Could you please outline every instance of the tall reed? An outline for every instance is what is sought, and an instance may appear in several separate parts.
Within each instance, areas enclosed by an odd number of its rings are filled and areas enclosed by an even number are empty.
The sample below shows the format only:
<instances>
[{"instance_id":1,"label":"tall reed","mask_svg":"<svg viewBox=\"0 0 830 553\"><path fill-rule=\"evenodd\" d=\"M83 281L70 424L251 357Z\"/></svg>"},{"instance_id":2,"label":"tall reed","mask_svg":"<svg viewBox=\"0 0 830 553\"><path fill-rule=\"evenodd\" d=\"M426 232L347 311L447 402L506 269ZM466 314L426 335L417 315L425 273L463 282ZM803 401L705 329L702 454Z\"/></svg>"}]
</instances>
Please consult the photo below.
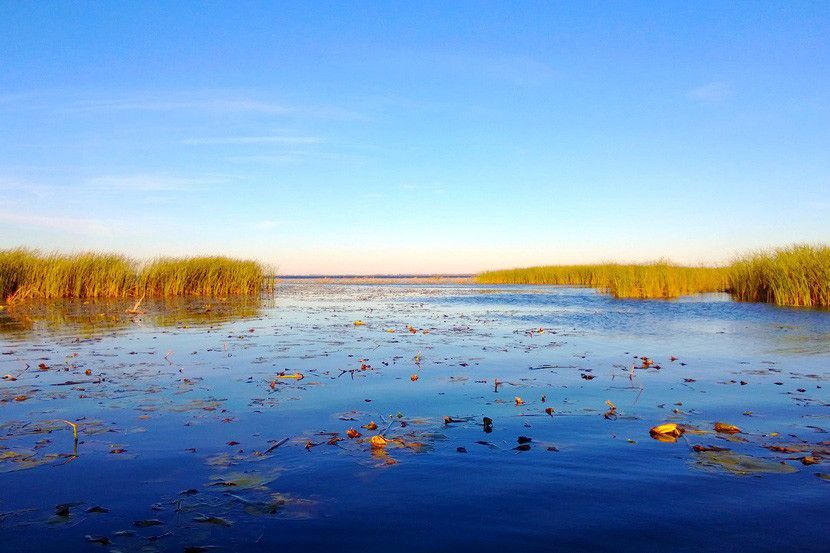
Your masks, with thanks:
<instances>
[{"instance_id":1,"label":"tall reed","mask_svg":"<svg viewBox=\"0 0 830 553\"><path fill-rule=\"evenodd\" d=\"M239 295L250 295L260 292L264 282L264 268L257 262L231 259L226 257L198 257L196 258L159 258L146 265L140 273L137 286L140 292L149 296L203 295L208 296Z\"/></svg>"},{"instance_id":2,"label":"tall reed","mask_svg":"<svg viewBox=\"0 0 830 553\"><path fill-rule=\"evenodd\" d=\"M739 301L762 302L774 303L781 306L810 307L830 307L830 246L822 245L806 245L802 244L773 250L757 251L738 258L731 265L729 275L730 288L734 298Z\"/></svg>"},{"instance_id":3,"label":"tall reed","mask_svg":"<svg viewBox=\"0 0 830 553\"><path fill-rule=\"evenodd\" d=\"M737 258L727 267L688 267L665 262L631 265L613 264L545 266L484 272L475 277L478 282L496 284L542 284L591 286L619 298L670 298L703 292L728 291L738 301L774 303L781 306L812 307L830 307L830 245L801 245L753 252Z\"/></svg>"},{"instance_id":4,"label":"tall reed","mask_svg":"<svg viewBox=\"0 0 830 553\"><path fill-rule=\"evenodd\" d=\"M143 264L121 255L90 252L75 254L43 254L36 250L19 248L0 250L0 298L10 302L36 298L48 299L61 298L113 298L194 295L212 296L258 294L263 287L273 287L272 279L266 277L266 269L258 262L219 257L162 258Z\"/></svg>"},{"instance_id":5,"label":"tall reed","mask_svg":"<svg viewBox=\"0 0 830 553\"><path fill-rule=\"evenodd\" d=\"M673 298L694 293L724 291L727 287L727 272L722 268L680 266L666 261L645 264L619 264L613 263L589 265L575 265L547 266L484 272L476 277L478 282L494 284L506 283L519 284L538 284L587 286L599 289L618 298Z\"/></svg>"}]
</instances>

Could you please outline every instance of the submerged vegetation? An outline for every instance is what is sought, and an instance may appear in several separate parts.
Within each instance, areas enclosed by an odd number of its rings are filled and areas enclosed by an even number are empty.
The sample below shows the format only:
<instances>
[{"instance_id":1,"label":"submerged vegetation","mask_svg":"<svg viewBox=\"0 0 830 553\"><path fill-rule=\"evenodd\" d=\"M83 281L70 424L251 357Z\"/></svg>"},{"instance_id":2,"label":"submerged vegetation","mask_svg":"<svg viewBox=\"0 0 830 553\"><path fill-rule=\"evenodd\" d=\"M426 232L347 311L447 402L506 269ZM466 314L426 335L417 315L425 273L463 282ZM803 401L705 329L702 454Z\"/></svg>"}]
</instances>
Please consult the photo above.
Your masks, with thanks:
<instances>
[{"instance_id":1,"label":"submerged vegetation","mask_svg":"<svg viewBox=\"0 0 830 553\"><path fill-rule=\"evenodd\" d=\"M83 299L165 297L188 295L213 296L258 294L264 287L271 286L271 279L266 278L266 269L258 262L219 257L160 258L145 264L121 255L90 252L75 254L44 254L35 250L19 248L0 251L0 298L10 302L31 299L79 298Z\"/></svg>"},{"instance_id":2,"label":"submerged vegetation","mask_svg":"<svg viewBox=\"0 0 830 553\"><path fill-rule=\"evenodd\" d=\"M478 282L490 284L528 284L589 286L606 292L617 298L657 298L668 299L690 294L722 291L731 293L736 300L774 303L781 306L830 307L830 246L797 245L774 250L755 252L739 258L726 267L687 267L665 261L646 264L606 264L547 266L489 271L480 274L475 278Z\"/></svg>"}]
</instances>

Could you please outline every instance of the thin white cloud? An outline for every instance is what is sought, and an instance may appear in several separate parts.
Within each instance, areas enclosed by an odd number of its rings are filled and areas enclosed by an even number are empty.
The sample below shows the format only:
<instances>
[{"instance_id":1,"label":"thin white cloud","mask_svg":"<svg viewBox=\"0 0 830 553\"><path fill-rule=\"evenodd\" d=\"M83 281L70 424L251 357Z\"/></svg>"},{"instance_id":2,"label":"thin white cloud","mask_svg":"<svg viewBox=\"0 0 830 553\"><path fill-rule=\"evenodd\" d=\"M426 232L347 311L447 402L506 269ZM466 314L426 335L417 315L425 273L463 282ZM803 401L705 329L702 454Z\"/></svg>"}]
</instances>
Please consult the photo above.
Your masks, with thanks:
<instances>
[{"instance_id":1,"label":"thin white cloud","mask_svg":"<svg viewBox=\"0 0 830 553\"><path fill-rule=\"evenodd\" d=\"M296 111L292 108L280 104L243 98L239 99L227 99L223 98L209 99L187 99L175 100L146 98L142 99L88 100L76 102L71 108L76 111L205 111L226 113L243 112L250 112L274 115L287 115Z\"/></svg>"},{"instance_id":2,"label":"thin white cloud","mask_svg":"<svg viewBox=\"0 0 830 553\"><path fill-rule=\"evenodd\" d=\"M248 144L290 144L294 145L301 144L317 144L321 142L320 138L311 136L238 136L234 137L195 138L182 141L183 144L190 145L230 145L239 144L243 145Z\"/></svg>"},{"instance_id":3,"label":"thin white cloud","mask_svg":"<svg viewBox=\"0 0 830 553\"><path fill-rule=\"evenodd\" d=\"M261 220L255 224L257 229L262 230L267 230L272 229L282 224L282 221L272 220Z\"/></svg>"},{"instance_id":4,"label":"thin white cloud","mask_svg":"<svg viewBox=\"0 0 830 553\"><path fill-rule=\"evenodd\" d=\"M238 164L257 163L274 164L295 163L304 161L308 158L297 152L291 152L285 154L263 155L255 155L233 156L228 158L229 162Z\"/></svg>"},{"instance_id":5,"label":"thin white cloud","mask_svg":"<svg viewBox=\"0 0 830 553\"><path fill-rule=\"evenodd\" d=\"M5 212L0 212L0 222L25 227L52 229L75 234L96 235L112 235L119 231L121 224L117 221L112 221L90 218L82 218L59 216L52 216Z\"/></svg>"},{"instance_id":6,"label":"thin white cloud","mask_svg":"<svg viewBox=\"0 0 830 553\"><path fill-rule=\"evenodd\" d=\"M306 151L290 151L273 154L231 156L227 158L229 162L239 164L246 164L250 163L261 164L273 164L302 163L312 161L335 161L340 163L359 164L363 162L363 158L360 156L330 152Z\"/></svg>"},{"instance_id":7,"label":"thin white cloud","mask_svg":"<svg viewBox=\"0 0 830 553\"><path fill-rule=\"evenodd\" d=\"M695 88L691 90L687 93L688 97L699 102L711 103L720 101L730 96L734 93L733 87L729 83L723 82L711 82Z\"/></svg>"},{"instance_id":8,"label":"thin white cloud","mask_svg":"<svg viewBox=\"0 0 830 553\"><path fill-rule=\"evenodd\" d=\"M148 93L118 98L80 99L67 105L67 110L79 112L118 112L122 111L211 113L217 115L238 115L245 114L339 120L349 121L366 120L362 114L344 108L322 105L300 105L277 102L269 99L258 98L245 92L206 91L155 93Z\"/></svg>"},{"instance_id":9,"label":"thin white cloud","mask_svg":"<svg viewBox=\"0 0 830 553\"><path fill-rule=\"evenodd\" d=\"M202 89L185 91L141 91L126 94L117 92L107 95L92 96L72 91L35 91L13 95L0 96L0 108L18 110L44 110L92 115L103 113L134 112L185 112L232 116L245 114L280 117L292 117L349 121L362 121L367 119L363 114L337 106L294 104L277 101L258 92L242 90L220 90Z\"/></svg>"},{"instance_id":10,"label":"thin white cloud","mask_svg":"<svg viewBox=\"0 0 830 553\"><path fill-rule=\"evenodd\" d=\"M143 174L135 175L121 175L101 176L88 179L84 182L84 187L99 190L135 191L140 192L167 192L182 191L203 185L217 183L219 179L209 178L188 178L163 175Z\"/></svg>"},{"instance_id":11,"label":"thin white cloud","mask_svg":"<svg viewBox=\"0 0 830 553\"><path fill-rule=\"evenodd\" d=\"M527 55L482 55L467 53L441 53L433 56L424 58L424 62L429 62L431 68L438 68L456 75L480 77L487 79L505 81L522 86L531 86L544 84L549 82L557 77L557 72L550 64Z\"/></svg>"}]
</instances>

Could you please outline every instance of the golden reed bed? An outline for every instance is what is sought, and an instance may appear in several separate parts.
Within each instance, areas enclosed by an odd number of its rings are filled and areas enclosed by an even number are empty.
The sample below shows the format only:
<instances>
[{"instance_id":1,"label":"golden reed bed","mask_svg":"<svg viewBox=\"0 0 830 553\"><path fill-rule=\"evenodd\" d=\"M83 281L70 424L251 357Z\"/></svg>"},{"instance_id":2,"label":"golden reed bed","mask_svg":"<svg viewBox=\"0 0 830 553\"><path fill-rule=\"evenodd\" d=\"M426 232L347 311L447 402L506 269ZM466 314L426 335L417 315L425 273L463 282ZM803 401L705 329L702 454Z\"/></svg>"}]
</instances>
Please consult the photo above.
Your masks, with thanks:
<instances>
[{"instance_id":1,"label":"golden reed bed","mask_svg":"<svg viewBox=\"0 0 830 553\"><path fill-rule=\"evenodd\" d=\"M31 299L80 298L120 298L165 297L187 295L214 296L259 294L262 289L274 285L264 266L257 262L219 257L159 258L143 264L123 255L98 253L60 254L43 254L35 250L19 248L0 251L0 297L10 303Z\"/></svg>"},{"instance_id":2,"label":"golden reed bed","mask_svg":"<svg viewBox=\"0 0 830 553\"><path fill-rule=\"evenodd\" d=\"M618 298L674 298L685 295L708 292L729 292L738 301L766 302L784 306L813 307L830 307L830 247L823 245L795 245L790 247L753 252L735 259L731 264L721 267L688 267L665 261L645 264L612 264L544 266L483 272L476 277L476 282L494 284L538 284L590 286L606 292Z\"/></svg>"},{"instance_id":3,"label":"golden reed bed","mask_svg":"<svg viewBox=\"0 0 830 553\"><path fill-rule=\"evenodd\" d=\"M749 253L722 267L688 267L665 261L645 264L620 264L616 263L548 266L488 271L476 275L473 280L463 277L423 277L399 278L367 277L310 279L319 282L356 283L437 283L534 284L591 286L619 298L671 298L705 292L729 292L737 301L768 302L783 306L830 307L830 247L823 245L796 245L788 247ZM43 254L35 250L19 248L0 250L0 298L9 303L28 299L81 298L141 298L146 297L253 295L274 287L274 280L266 267L255 261L219 257L159 258L143 264L124 255L96 253L62 254Z\"/></svg>"}]
</instances>

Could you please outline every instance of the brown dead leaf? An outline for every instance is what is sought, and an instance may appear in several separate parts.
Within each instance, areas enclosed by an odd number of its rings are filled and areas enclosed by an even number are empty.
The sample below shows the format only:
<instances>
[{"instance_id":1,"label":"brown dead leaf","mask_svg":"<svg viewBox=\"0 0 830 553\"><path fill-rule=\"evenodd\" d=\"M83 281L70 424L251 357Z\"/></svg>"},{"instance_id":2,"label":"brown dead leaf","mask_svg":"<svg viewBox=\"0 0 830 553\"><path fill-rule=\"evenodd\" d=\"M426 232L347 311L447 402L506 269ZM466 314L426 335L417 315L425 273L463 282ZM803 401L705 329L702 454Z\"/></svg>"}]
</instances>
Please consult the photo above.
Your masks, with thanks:
<instances>
[{"instance_id":1,"label":"brown dead leaf","mask_svg":"<svg viewBox=\"0 0 830 553\"><path fill-rule=\"evenodd\" d=\"M734 425L729 424L725 423L717 422L714 425L714 430L719 433L736 434L742 432L740 428Z\"/></svg>"},{"instance_id":2,"label":"brown dead leaf","mask_svg":"<svg viewBox=\"0 0 830 553\"><path fill-rule=\"evenodd\" d=\"M649 432L652 438L664 442L675 442L684 432L684 428L675 423L666 423L651 428Z\"/></svg>"},{"instance_id":3,"label":"brown dead leaf","mask_svg":"<svg viewBox=\"0 0 830 553\"><path fill-rule=\"evenodd\" d=\"M382 448L386 446L389 441L380 435L371 436L370 443L373 448Z\"/></svg>"}]
</instances>

